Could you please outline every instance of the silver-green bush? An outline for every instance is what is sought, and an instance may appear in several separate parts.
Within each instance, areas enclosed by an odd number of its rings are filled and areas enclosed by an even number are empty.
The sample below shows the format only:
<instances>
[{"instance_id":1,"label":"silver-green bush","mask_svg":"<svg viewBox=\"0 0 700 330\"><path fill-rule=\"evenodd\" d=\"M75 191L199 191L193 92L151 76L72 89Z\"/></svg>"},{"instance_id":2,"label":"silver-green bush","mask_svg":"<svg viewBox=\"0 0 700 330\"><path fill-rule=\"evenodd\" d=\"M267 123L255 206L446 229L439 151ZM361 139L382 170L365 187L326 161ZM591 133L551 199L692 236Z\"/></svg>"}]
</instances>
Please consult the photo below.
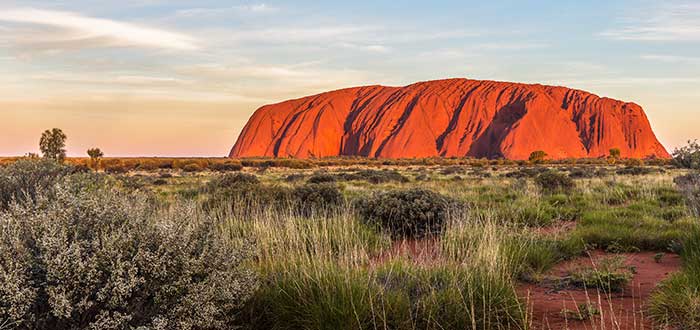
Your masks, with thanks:
<instances>
[{"instance_id":1,"label":"silver-green bush","mask_svg":"<svg viewBox=\"0 0 700 330\"><path fill-rule=\"evenodd\" d=\"M71 176L56 185L51 195L38 193L34 202L12 203L7 211L0 214L0 326L24 329L134 329L142 326L151 329L229 329L237 313L256 287L254 275L240 266L247 254L219 235L213 224L192 204L182 201L166 210L158 210L142 194L127 194L81 176Z\"/></svg>"}]
</instances>

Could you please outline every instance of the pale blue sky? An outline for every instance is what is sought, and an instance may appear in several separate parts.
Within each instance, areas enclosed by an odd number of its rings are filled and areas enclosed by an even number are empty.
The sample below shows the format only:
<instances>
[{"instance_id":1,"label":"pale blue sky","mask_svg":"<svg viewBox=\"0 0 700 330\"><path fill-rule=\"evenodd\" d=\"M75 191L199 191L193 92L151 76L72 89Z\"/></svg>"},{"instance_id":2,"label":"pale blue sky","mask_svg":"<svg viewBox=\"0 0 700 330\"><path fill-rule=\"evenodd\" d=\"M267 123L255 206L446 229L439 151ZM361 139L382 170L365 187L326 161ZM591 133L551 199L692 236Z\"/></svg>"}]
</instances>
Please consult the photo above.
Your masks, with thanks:
<instances>
[{"instance_id":1,"label":"pale blue sky","mask_svg":"<svg viewBox=\"0 0 700 330\"><path fill-rule=\"evenodd\" d=\"M0 1L0 155L15 155L36 151L37 138L44 128L61 127L69 134L69 154L82 156L86 148L99 145L110 155L225 156L250 114L260 105L337 88L367 84L405 85L416 81L457 77L564 85L643 105L658 136L670 151L687 140L700 137L700 7L699 1L354 1L350 2L296 1L239 2L233 1Z\"/></svg>"}]
</instances>

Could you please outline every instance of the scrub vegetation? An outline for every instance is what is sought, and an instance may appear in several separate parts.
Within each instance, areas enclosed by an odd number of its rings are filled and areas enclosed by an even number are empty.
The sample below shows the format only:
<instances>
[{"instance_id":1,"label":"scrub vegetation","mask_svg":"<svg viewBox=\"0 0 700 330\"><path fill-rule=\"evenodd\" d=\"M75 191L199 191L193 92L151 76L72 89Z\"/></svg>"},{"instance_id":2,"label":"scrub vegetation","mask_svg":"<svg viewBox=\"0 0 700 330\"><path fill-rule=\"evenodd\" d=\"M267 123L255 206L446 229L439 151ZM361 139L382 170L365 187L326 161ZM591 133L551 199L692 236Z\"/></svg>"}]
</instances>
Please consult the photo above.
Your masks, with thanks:
<instances>
[{"instance_id":1,"label":"scrub vegetation","mask_svg":"<svg viewBox=\"0 0 700 330\"><path fill-rule=\"evenodd\" d=\"M516 162L463 159L387 160L341 159L302 160L262 159L65 159L64 163L33 158L2 160L0 176L0 329L543 329L522 286L550 284L564 290L585 290L605 296L627 291L637 272L625 262L625 256L642 252L659 255L648 262L659 265L679 254L683 268L663 280L640 308L649 320L669 329L700 329L700 231L698 219L698 174L662 160L633 164L625 160L589 160ZM603 317L607 309L594 301L560 309L560 317L584 324ZM584 258L594 253L606 255L593 266L574 267L561 274L552 273L559 264Z\"/></svg>"}]
</instances>

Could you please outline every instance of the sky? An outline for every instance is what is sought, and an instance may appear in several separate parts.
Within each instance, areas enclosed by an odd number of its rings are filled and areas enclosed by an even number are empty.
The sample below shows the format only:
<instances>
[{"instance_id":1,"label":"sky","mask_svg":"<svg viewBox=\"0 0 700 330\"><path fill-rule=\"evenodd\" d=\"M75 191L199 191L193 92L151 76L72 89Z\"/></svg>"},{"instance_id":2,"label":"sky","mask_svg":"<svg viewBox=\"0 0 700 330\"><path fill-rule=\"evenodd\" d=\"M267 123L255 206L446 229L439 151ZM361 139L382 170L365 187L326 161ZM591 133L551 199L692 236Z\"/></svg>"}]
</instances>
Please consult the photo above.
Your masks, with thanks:
<instances>
[{"instance_id":1,"label":"sky","mask_svg":"<svg viewBox=\"0 0 700 330\"><path fill-rule=\"evenodd\" d=\"M250 115L262 105L345 87L376 84L401 86L420 81L457 77L561 85L643 105L658 138L671 151L691 139L700 139L700 1L563 1L270 1L260 2L200 0L131 0L111 1L77 0L33 1L0 0L0 155L9 156L38 152L38 140L43 130L59 126L68 135L67 148L70 156L84 156L88 147L100 147L107 156L226 156Z\"/></svg>"}]
</instances>

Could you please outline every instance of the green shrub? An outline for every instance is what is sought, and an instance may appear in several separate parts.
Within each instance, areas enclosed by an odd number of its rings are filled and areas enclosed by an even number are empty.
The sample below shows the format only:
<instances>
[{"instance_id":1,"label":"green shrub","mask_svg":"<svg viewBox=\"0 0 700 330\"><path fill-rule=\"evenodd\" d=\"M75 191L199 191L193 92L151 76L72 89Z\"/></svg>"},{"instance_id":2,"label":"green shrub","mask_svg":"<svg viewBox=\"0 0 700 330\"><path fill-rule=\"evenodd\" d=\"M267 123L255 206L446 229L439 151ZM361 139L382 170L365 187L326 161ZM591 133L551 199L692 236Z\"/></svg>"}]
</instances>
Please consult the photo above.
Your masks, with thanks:
<instances>
[{"instance_id":1,"label":"green shrub","mask_svg":"<svg viewBox=\"0 0 700 330\"><path fill-rule=\"evenodd\" d=\"M382 230L389 232L395 238L405 237L420 238L441 233L447 217L449 208L453 201L449 198L433 191L422 189L410 189L408 190L399 190L377 193L359 200L357 208L361 217L365 223L375 226Z\"/></svg>"},{"instance_id":2,"label":"green shrub","mask_svg":"<svg viewBox=\"0 0 700 330\"><path fill-rule=\"evenodd\" d=\"M203 170L203 169L199 164L195 163L190 163L192 164L187 164L182 167L182 170L185 172L199 172Z\"/></svg>"},{"instance_id":3,"label":"green shrub","mask_svg":"<svg viewBox=\"0 0 700 330\"><path fill-rule=\"evenodd\" d=\"M288 175L284 178L285 183L286 182L297 182L303 180L307 176L301 173L293 173Z\"/></svg>"},{"instance_id":4,"label":"green shrub","mask_svg":"<svg viewBox=\"0 0 700 330\"><path fill-rule=\"evenodd\" d=\"M234 317L257 286L253 274L240 267L247 253L226 242L218 233L214 224L203 216L193 205L181 204L165 211L156 211L146 196L118 191L83 176L69 178L57 184L54 195L38 194L34 204L15 205L0 215L0 297L0 317L6 325L23 329L132 329L143 327L158 329L229 329L234 325Z\"/></svg>"},{"instance_id":5,"label":"green shrub","mask_svg":"<svg viewBox=\"0 0 700 330\"><path fill-rule=\"evenodd\" d=\"M600 289L606 292L621 292L633 277L634 273L633 268L625 265L625 258L616 256L604 258L599 260L592 266L581 267L570 271L568 277L569 284L587 289L596 288Z\"/></svg>"},{"instance_id":6,"label":"green shrub","mask_svg":"<svg viewBox=\"0 0 700 330\"><path fill-rule=\"evenodd\" d=\"M212 163L209 167L211 170L221 172L226 172L239 171L243 169L243 165L239 161L235 161L231 160L232 161L218 162Z\"/></svg>"},{"instance_id":7,"label":"green shrub","mask_svg":"<svg viewBox=\"0 0 700 330\"><path fill-rule=\"evenodd\" d=\"M634 175L632 176L641 175L647 175L656 172L654 169L648 167L638 166L627 166L618 170L615 172L619 175Z\"/></svg>"},{"instance_id":8,"label":"green shrub","mask_svg":"<svg viewBox=\"0 0 700 330\"><path fill-rule=\"evenodd\" d=\"M316 214L323 214L330 210L336 209L343 204L344 200L343 194L336 184L332 183L309 183L301 186L295 187L293 192L297 206L296 208L301 215L310 216Z\"/></svg>"},{"instance_id":9,"label":"green shrub","mask_svg":"<svg viewBox=\"0 0 700 330\"><path fill-rule=\"evenodd\" d=\"M537 151L533 151L530 155L528 159L529 162L537 164L544 162L544 161L548 155L545 151L539 150Z\"/></svg>"},{"instance_id":10,"label":"green shrub","mask_svg":"<svg viewBox=\"0 0 700 330\"><path fill-rule=\"evenodd\" d=\"M404 183L410 181L405 176L394 170L363 170L353 173L343 173L338 175L338 177L344 180L351 181L366 181L375 184L394 182Z\"/></svg>"},{"instance_id":11,"label":"green shrub","mask_svg":"<svg viewBox=\"0 0 700 330\"><path fill-rule=\"evenodd\" d=\"M535 178L535 183L541 188L543 192L547 193L568 192L572 190L576 186L572 179L568 176L562 173L550 170L550 171L543 172Z\"/></svg>"},{"instance_id":12,"label":"green shrub","mask_svg":"<svg viewBox=\"0 0 700 330\"><path fill-rule=\"evenodd\" d=\"M307 183L313 184L324 183L333 183L337 181L337 180L336 176L331 174L325 173L317 173L307 178Z\"/></svg>"},{"instance_id":13,"label":"green shrub","mask_svg":"<svg viewBox=\"0 0 700 330\"><path fill-rule=\"evenodd\" d=\"M570 319L580 321L584 321L593 319L601 314L600 309L596 305L589 303L583 303L578 305L576 310L570 310L566 309L562 310L560 314L566 319Z\"/></svg>"},{"instance_id":14,"label":"green shrub","mask_svg":"<svg viewBox=\"0 0 700 330\"><path fill-rule=\"evenodd\" d=\"M209 191L214 191L220 189L226 189L238 187L242 186L255 185L261 184L259 180L256 175L251 174L241 173L229 173L222 175L218 176L213 179L207 184L206 189Z\"/></svg>"},{"instance_id":15,"label":"green shrub","mask_svg":"<svg viewBox=\"0 0 700 330\"><path fill-rule=\"evenodd\" d=\"M576 179L593 178L597 178L604 177L608 175L608 171L603 168L587 167L579 167L573 168L568 169L570 177Z\"/></svg>"},{"instance_id":16,"label":"green shrub","mask_svg":"<svg viewBox=\"0 0 700 330\"><path fill-rule=\"evenodd\" d=\"M540 174L546 172L550 170L545 167L541 167L537 166L538 167L527 167L521 168L515 171L509 172L503 175L508 178L535 178Z\"/></svg>"}]
</instances>

